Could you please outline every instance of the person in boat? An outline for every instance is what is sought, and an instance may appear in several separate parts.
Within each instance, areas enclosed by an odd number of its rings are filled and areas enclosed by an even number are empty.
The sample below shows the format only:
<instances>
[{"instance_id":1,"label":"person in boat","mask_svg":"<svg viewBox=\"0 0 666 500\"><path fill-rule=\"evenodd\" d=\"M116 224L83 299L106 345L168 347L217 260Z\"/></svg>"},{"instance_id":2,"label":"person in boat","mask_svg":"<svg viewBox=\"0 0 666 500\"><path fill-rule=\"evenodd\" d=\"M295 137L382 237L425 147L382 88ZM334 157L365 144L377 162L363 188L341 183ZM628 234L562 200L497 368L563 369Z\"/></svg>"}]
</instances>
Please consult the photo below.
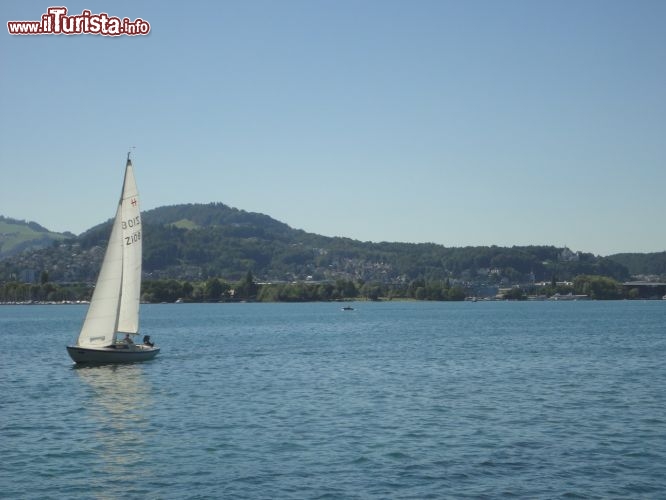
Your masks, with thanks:
<instances>
[{"instance_id":1,"label":"person in boat","mask_svg":"<svg viewBox=\"0 0 666 500\"><path fill-rule=\"evenodd\" d=\"M125 343L129 345L133 344L134 343L129 333L126 333L124 340Z\"/></svg>"},{"instance_id":2,"label":"person in boat","mask_svg":"<svg viewBox=\"0 0 666 500\"><path fill-rule=\"evenodd\" d=\"M145 335L143 338L143 344L149 346L149 347L153 347L154 345L154 343L150 341L150 335Z\"/></svg>"}]
</instances>

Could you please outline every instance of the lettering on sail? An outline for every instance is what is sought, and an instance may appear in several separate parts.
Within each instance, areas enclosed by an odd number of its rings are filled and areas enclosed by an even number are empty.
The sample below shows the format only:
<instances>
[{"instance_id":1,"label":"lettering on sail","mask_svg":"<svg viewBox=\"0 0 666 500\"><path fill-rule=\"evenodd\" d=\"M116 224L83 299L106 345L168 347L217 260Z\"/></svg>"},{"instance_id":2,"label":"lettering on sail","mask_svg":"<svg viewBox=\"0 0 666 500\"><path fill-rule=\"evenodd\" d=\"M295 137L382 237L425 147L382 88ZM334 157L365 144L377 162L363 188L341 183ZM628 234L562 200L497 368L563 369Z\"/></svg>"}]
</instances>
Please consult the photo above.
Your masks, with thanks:
<instances>
[{"instance_id":1,"label":"lettering on sail","mask_svg":"<svg viewBox=\"0 0 666 500\"><path fill-rule=\"evenodd\" d=\"M141 240L141 234L140 227L141 223L140 216L137 216L133 218L126 221L124 219L122 222L122 226L125 242L126 245L130 245ZM129 230L133 230L128 236L126 232Z\"/></svg>"}]
</instances>

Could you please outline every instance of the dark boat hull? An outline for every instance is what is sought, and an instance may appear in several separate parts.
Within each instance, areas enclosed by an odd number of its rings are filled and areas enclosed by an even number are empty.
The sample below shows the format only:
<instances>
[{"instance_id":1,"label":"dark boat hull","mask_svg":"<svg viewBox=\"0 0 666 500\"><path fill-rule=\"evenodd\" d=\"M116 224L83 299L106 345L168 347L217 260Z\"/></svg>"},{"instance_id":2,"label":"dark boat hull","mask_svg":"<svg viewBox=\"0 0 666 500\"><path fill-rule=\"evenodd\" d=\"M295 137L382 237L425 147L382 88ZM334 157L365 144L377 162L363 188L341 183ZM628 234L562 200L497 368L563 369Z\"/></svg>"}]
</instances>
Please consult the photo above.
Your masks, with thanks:
<instances>
[{"instance_id":1,"label":"dark boat hull","mask_svg":"<svg viewBox=\"0 0 666 500\"><path fill-rule=\"evenodd\" d=\"M145 361L152 359L159 353L160 348L141 345L129 347L124 346L114 347L90 348L75 346L67 346L68 353L74 362L81 364L129 363Z\"/></svg>"}]
</instances>

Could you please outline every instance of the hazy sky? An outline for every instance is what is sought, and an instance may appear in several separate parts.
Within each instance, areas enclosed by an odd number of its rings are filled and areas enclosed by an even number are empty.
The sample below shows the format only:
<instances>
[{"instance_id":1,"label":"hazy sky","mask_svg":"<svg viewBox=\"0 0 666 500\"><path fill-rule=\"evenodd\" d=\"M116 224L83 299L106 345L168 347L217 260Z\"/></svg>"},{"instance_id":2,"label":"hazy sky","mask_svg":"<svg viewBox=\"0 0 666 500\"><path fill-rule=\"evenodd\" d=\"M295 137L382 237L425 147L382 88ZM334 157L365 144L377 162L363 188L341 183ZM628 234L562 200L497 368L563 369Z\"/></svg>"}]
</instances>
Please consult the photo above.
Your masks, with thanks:
<instances>
[{"instance_id":1,"label":"hazy sky","mask_svg":"<svg viewBox=\"0 0 666 500\"><path fill-rule=\"evenodd\" d=\"M136 146L135 167L144 210L171 204L220 202L249 211L261 212L308 232L373 241L435 242L448 246L550 244L603 255L627 251L666 251L666 1L400 0L241 0L212 2L118 1L61 2L75 15L85 10L149 22L152 30L148 36L49 35L10 36L5 21L38 20L54 2L0 2L3 31L0 40L0 215L36 221L51 230L79 233L113 216L128 146Z\"/></svg>"}]
</instances>

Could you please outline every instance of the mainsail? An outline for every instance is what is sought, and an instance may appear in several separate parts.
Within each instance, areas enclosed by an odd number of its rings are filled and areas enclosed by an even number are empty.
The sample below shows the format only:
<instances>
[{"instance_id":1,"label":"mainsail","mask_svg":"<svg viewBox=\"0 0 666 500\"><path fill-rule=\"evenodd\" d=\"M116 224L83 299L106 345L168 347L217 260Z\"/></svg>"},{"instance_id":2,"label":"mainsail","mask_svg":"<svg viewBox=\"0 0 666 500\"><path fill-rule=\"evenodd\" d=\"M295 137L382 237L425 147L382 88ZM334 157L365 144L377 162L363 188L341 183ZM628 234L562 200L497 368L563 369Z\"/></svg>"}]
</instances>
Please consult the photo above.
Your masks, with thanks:
<instances>
[{"instance_id":1,"label":"mainsail","mask_svg":"<svg viewBox=\"0 0 666 500\"><path fill-rule=\"evenodd\" d=\"M137 333L139 325L139 314L142 248L141 221L139 206L139 199L131 160L128 155L122 192L105 255L88 311L77 342L80 347L102 347L114 344L116 332L129 333Z\"/></svg>"}]
</instances>

